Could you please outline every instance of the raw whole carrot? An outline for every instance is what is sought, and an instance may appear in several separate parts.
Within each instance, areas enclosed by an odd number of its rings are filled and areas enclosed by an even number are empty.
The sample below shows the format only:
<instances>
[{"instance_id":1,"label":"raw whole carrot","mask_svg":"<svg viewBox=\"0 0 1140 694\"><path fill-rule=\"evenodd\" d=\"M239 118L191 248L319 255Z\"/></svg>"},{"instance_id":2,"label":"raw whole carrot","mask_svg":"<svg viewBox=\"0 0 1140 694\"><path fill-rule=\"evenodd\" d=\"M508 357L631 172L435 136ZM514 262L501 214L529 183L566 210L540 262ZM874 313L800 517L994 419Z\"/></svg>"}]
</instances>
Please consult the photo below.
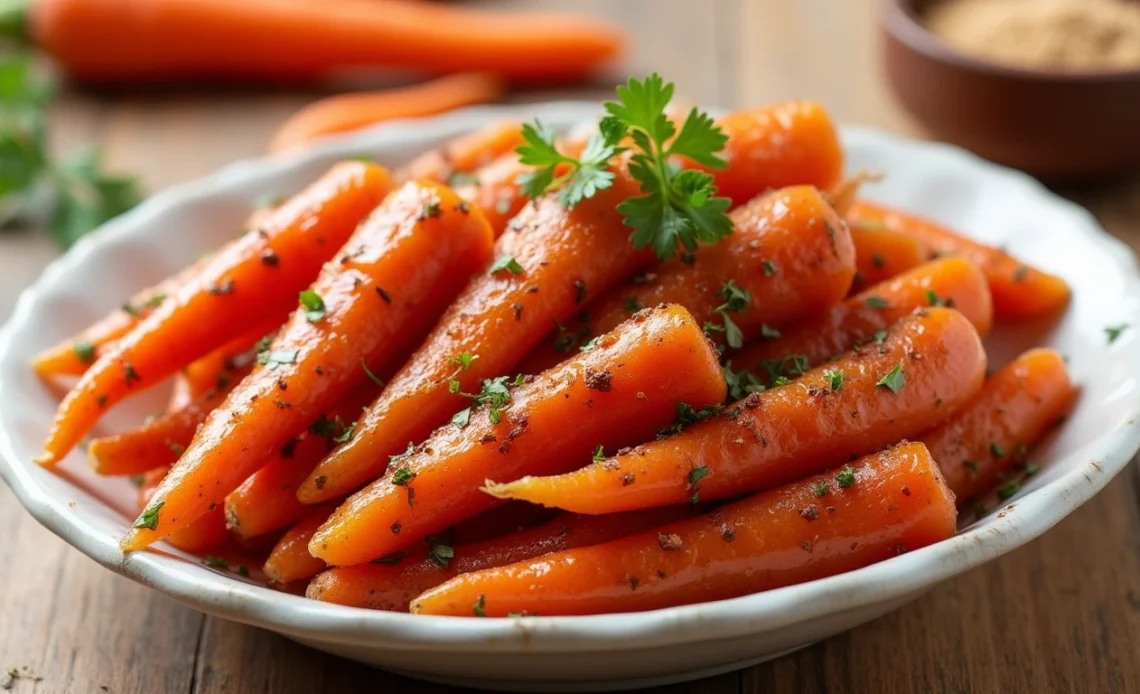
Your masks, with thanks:
<instances>
[{"instance_id":1,"label":"raw whole carrot","mask_svg":"<svg viewBox=\"0 0 1140 694\"><path fill-rule=\"evenodd\" d=\"M365 406L373 401L379 392L379 388L369 381L315 420L306 430L299 432L270 454L250 476L225 498L225 514L227 527L241 537L255 537L291 525L304 517L307 507L296 498L296 489L318 463L335 445L335 440L346 435L346 427L355 421ZM390 372L380 374L382 378L390 376Z\"/></svg>"},{"instance_id":2,"label":"raw whole carrot","mask_svg":"<svg viewBox=\"0 0 1140 694\"><path fill-rule=\"evenodd\" d=\"M264 339L272 339L283 320L275 319L247 331L213 351L189 364L183 369L180 375L184 376L190 397L197 397L216 389L224 383L229 383L243 378L248 369L241 373L242 366L250 366L256 357L255 347Z\"/></svg>"},{"instance_id":3,"label":"raw whole carrot","mask_svg":"<svg viewBox=\"0 0 1140 694\"><path fill-rule=\"evenodd\" d=\"M488 474L511 480L525 474L549 474L568 470L590 459L597 446L612 450L645 439L672 421L679 402L699 408L723 401L726 386L714 350L687 311L674 305L645 310L597 341L594 348L514 388L497 422L494 408L477 407L456 422L440 428L422 444L392 461L394 471L348 499L311 540L309 552L332 565L360 564L406 546L501 504L479 490Z\"/></svg>"},{"instance_id":4,"label":"raw whole carrot","mask_svg":"<svg viewBox=\"0 0 1140 694\"><path fill-rule=\"evenodd\" d=\"M190 282L183 285L109 352L102 355L61 403L38 463L53 466L87 433L105 410L128 396L156 384L198 358L271 317L284 316L295 305L297 293L309 285L321 267L350 236L358 221L378 203L392 186L386 170L374 165L355 161L338 164L321 179L274 211L259 228L246 234L213 257Z\"/></svg>"},{"instance_id":5,"label":"raw whole carrot","mask_svg":"<svg viewBox=\"0 0 1140 694\"><path fill-rule=\"evenodd\" d=\"M347 68L407 68L425 72L488 71L513 79L545 82L580 79L591 75L622 52L626 37L613 27L581 16L496 12L424 2L388 0L382 3L301 3L272 0L149 0L143 2L116 0L36 0L28 18L31 37L73 77L92 81L122 83L187 79L306 81L330 76Z\"/></svg>"},{"instance_id":6,"label":"raw whole carrot","mask_svg":"<svg viewBox=\"0 0 1140 694\"><path fill-rule=\"evenodd\" d=\"M950 488L958 498L960 504L987 493L1013 469L1026 463L1026 455L1045 433L1066 413L1076 394L1061 356L1051 349L1033 349L1023 354L990 377L973 400L945 422L920 437L938 462Z\"/></svg>"},{"instance_id":7,"label":"raw whole carrot","mask_svg":"<svg viewBox=\"0 0 1140 694\"><path fill-rule=\"evenodd\" d=\"M1070 289L1063 279L1031 267L999 249L985 245L959 235L934 222L893 209L859 200L852 208L848 219L855 225L865 227L875 225L912 235L929 248L932 256L959 255L971 260L980 267L988 280L993 299L995 316L1000 320L1021 320L1055 312L1067 304L1070 296Z\"/></svg>"},{"instance_id":8,"label":"raw whole carrot","mask_svg":"<svg viewBox=\"0 0 1140 694\"><path fill-rule=\"evenodd\" d=\"M358 423L355 437L322 462L297 493L303 502L314 503L353 492L382 474L390 456L401 453L410 442L419 442L466 405L466 397L449 392L449 382L456 379L465 393L477 392L482 380L507 375L542 339L554 320L564 320L578 311L579 305L629 276L654 259L652 249L636 250L626 240L629 234L615 205L636 192L636 184L624 171L616 177L612 187L568 210L550 195L538 200L516 218L526 231L501 236L493 252L499 264L514 259L515 266L486 271L474 277L413 356ZM464 353L475 358L466 369L457 369L456 359Z\"/></svg>"},{"instance_id":9,"label":"raw whole carrot","mask_svg":"<svg viewBox=\"0 0 1140 694\"><path fill-rule=\"evenodd\" d=\"M513 119L494 122L453 139L441 147L429 151L412 160L405 168L406 175L411 179L430 180L459 187L459 179L468 178L476 180L475 171L488 165L502 155L510 153L522 142L521 124Z\"/></svg>"},{"instance_id":10,"label":"raw whole carrot","mask_svg":"<svg viewBox=\"0 0 1140 694\"><path fill-rule=\"evenodd\" d=\"M505 484L487 483L488 492L499 498L529 501L577 513L600 514L720 498L769 488L816 473L838 462L919 434L938 423L970 399L980 388L987 361L976 330L958 311L933 307L908 316L894 325L881 344L866 345L783 386L753 394L724 410L718 417L697 424L666 439L650 442L571 473L550 477L529 477Z\"/></svg>"},{"instance_id":11,"label":"raw whole carrot","mask_svg":"<svg viewBox=\"0 0 1140 694\"><path fill-rule=\"evenodd\" d=\"M198 554L216 549L224 544L228 538L223 515L220 508L211 511L178 532L166 538L167 543L186 552ZM138 504L140 511L148 505L154 493L169 471L169 467L162 467L146 472L139 487Z\"/></svg>"},{"instance_id":12,"label":"raw whole carrot","mask_svg":"<svg viewBox=\"0 0 1140 694\"><path fill-rule=\"evenodd\" d=\"M857 224L850 225L850 234L854 244L857 270L851 291L855 293L862 291L868 287L891 279L925 262L929 256L927 249L918 239L912 236L880 227Z\"/></svg>"},{"instance_id":13,"label":"raw whole carrot","mask_svg":"<svg viewBox=\"0 0 1140 694\"><path fill-rule=\"evenodd\" d=\"M402 551L385 558L383 562L331 568L314 578L306 592L309 598L342 605L392 611L407 611L410 601L418 595L458 575L511 564L555 552L607 542L695 515L695 510L689 505L603 516L580 516L561 514L547 523L502 537L469 544L456 543L450 558L445 557L447 550L440 551L439 544L414 545L415 551Z\"/></svg>"},{"instance_id":14,"label":"raw whole carrot","mask_svg":"<svg viewBox=\"0 0 1140 694\"><path fill-rule=\"evenodd\" d=\"M594 336L607 332L641 307L673 302L686 307L700 324L709 326L710 336L719 343L725 342L725 315L738 330L744 342L780 334L776 330L811 315L820 314L846 296L855 271L855 254L847 228L815 187L795 185L757 198L731 213L735 233L716 245L699 247L691 259L675 259L662 264L624 284L592 304L538 348L519 367L525 373L538 373L561 361ZM734 287L747 293L742 305L726 308L726 291Z\"/></svg>"},{"instance_id":15,"label":"raw whole carrot","mask_svg":"<svg viewBox=\"0 0 1140 694\"><path fill-rule=\"evenodd\" d=\"M464 106L493 101L503 93L505 86L500 76L484 73L461 73L402 88L377 91L342 94L324 98L304 107L291 116L275 133L267 149L273 154L303 148L324 137L349 132L389 120L433 115Z\"/></svg>"},{"instance_id":16,"label":"raw whole carrot","mask_svg":"<svg viewBox=\"0 0 1140 694\"><path fill-rule=\"evenodd\" d=\"M953 537L956 521L954 499L930 455L922 444L904 444L864 457L848 467L796 481L724 507L706 515L598 545L573 549L514 564L464 574L412 600L411 612L423 614L500 617L512 614L571 615L640 611L741 596L854 570Z\"/></svg>"},{"instance_id":17,"label":"raw whole carrot","mask_svg":"<svg viewBox=\"0 0 1140 694\"><path fill-rule=\"evenodd\" d=\"M310 508L309 512L286 532L273 548L262 569L272 584L286 585L296 581L312 578L326 568L325 562L312 556L308 550L308 544L314 532L329 516L333 509L333 505L325 504Z\"/></svg>"},{"instance_id":18,"label":"raw whole carrot","mask_svg":"<svg viewBox=\"0 0 1140 694\"><path fill-rule=\"evenodd\" d=\"M777 362L796 357L809 365L817 365L862 343L873 341L895 322L919 308L935 305L951 305L969 319L981 336L987 335L992 323L992 306L984 277L976 266L963 258L946 258L922 265L887 282L872 287L836 305L824 315L784 331L780 339L757 342L730 356L733 366L762 376Z\"/></svg>"},{"instance_id":19,"label":"raw whole carrot","mask_svg":"<svg viewBox=\"0 0 1140 694\"><path fill-rule=\"evenodd\" d=\"M260 462L318 416L368 380L370 371L383 369L423 337L473 273L484 266L492 246L492 234L480 211L460 200L451 189L428 182L409 182L387 197L349 239L336 262L328 263L312 287L301 294L301 304L259 361L263 366L246 378L206 420L174 470L155 495L155 504L163 503L163 513L132 532L122 543L125 550L139 549L194 520L212 504L218 504L258 467Z\"/></svg>"}]
</instances>

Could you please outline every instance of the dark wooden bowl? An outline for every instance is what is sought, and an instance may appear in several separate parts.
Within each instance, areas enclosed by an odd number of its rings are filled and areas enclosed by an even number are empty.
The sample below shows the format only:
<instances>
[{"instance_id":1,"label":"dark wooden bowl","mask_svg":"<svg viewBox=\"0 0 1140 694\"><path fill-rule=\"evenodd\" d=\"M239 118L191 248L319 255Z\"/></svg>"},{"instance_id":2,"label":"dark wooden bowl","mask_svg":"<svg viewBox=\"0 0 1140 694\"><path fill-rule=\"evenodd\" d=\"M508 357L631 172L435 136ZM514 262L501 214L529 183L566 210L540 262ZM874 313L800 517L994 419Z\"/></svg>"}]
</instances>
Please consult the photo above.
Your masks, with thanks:
<instances>
[{"instance_id":1,"label":"dark wooden bowl","mask_svg":"<svg viewBox=\"0 0 1140 694\"><path fill-rule=\"evenodd\" d=\"M995 64L963 54L948 46L919 23L920 13L931 0L883 0L882 20L884 61L887 78L900 103L937 138L963 146L986 158L1052 181L1072 183L1140 169L1140 70L1089 72L1026 69Z\"/></svg>"}]
</instances>

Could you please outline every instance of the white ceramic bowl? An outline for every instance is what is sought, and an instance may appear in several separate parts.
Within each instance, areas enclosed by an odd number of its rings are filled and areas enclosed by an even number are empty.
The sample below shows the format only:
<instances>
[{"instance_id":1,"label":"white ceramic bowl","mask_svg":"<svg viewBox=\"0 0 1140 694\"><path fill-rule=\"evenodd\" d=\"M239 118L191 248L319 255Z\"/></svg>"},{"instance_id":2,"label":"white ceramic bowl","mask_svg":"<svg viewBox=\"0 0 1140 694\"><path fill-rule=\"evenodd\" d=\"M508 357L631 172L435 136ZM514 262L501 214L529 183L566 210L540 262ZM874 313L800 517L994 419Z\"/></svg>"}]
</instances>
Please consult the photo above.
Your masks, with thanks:
<instances>
[{"instance_id":1,"label":"white ceramic bowl","mask_svg":"<svg viewBox=\"0 0 1140 694\"><path fill-rule=\"evenodd\" d=\"M998 329L987 344L995 367L1031 344L1052 345L1071 357L1072 371L1084 392L1067 424L1032 456L1041 469L1016 498L950 540L851 573L737 599L642 613L586 617L489 620L413 616L338 607L275 592L166 548L123 556L116 545L134 514L134 490L123 480L96 479L77 452L54 474L32 464L59 397L27 368L29 357L116 306L133 291L168 274L231 236L259 196L297 190L340 156L366 153L392 165L489 119L511 115L566 126L594 115L597 105L560 103L516 108L477 108L419 121L387 124L295 157L238 163L206 179L166 190L77 245L22 295L12 319L0 334L0 472L21 501L39 521L97 562L203 612L273 630L315 648L420 677L501 689L554 690L614 689L700 677L759 662L873 619L900 606L945 579L1005 553L1040 535L1098 492L1140 447L1137 411L1140 407L1140 281L1131 251L1105 233L1086 211L1054 196L1026 176L987 163L952 147L913 142L862 129L844 130L850 168L886 171L887 179L867 192L871 198L923 213L993 244L1003 244L1026 260L1065 277L1076 291L1073 303L1060 322ZM158 393L120 407L108 417L107 429L127 426L160 403ZM1103 328L1120 322L1135 326L1109 347Z\"/></svg>"}]
</instances>

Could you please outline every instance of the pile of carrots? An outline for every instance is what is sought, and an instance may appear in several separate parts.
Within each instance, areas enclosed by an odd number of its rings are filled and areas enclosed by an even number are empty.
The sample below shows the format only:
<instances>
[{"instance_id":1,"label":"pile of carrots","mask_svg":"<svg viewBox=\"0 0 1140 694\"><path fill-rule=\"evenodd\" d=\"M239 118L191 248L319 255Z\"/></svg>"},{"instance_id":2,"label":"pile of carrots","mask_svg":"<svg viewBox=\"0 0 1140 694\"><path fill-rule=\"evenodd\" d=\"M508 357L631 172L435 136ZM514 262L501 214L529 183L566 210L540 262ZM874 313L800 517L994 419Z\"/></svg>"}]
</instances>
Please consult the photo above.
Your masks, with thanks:
<instances>
[{"instance_id":1,"label":"pile of carrots","mask_svg":"<svg viewBox=\"0 0 1140 694\"><path fill-rule=\"evenodd\" d=\"M140 516L121 543L128 553L164 541L245 575L256 561L271 585L342 605L428 614L491 617L636 611L734 597L853 570L952 537L960 508L993 495L1007 499L1034 469L1027 455L1065 414L1075 394L1060 354L1036 348L989 374L981 338L997 323L1057 314L1070 298L1064 281L919 217L857 199L858 185L842 180L843 155L833 122L818 104L793 102L723 116L725 168L710 172L720 193L733 199L731 237L667 261L631 245L617 206L639 190L616 163L612 185L568 210L551 194L528 203L519 190L518 123L498 123L422 156L395 173L363 160L339 163L295 197L253 215L248 232L37 358L33 367L45 378L79 377L60 407L39 462L55 466L92 431L105 411L132 395L173 378L177 387L168 412L131 431L95 438L87 447L92 466L103 475L140 475Z\"/></svg>"}]
</instances>

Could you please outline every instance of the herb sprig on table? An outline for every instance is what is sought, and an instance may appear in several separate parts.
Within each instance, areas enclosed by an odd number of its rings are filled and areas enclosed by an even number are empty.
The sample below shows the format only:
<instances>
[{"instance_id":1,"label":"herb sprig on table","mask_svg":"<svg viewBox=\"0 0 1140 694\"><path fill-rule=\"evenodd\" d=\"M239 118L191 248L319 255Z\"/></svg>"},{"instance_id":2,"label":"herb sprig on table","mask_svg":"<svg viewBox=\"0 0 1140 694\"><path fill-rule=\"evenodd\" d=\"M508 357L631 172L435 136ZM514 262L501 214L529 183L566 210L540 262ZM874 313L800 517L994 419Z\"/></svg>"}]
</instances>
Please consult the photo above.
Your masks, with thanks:
<instances>
[{"instance_id":1,"label":"herb sprig on table","mask_svg":"<svg viewBox=\"0 0 1140 694\"><path fill-rule=\"evenodd\" d=\"M92 148L77 151L62 161L55 161L49 152L46 108L53 92L48 82L38 76L27 55L0 52L0 229L44 222L56 241L66 248L104 222L132 208L142 198L138 182L135 178L106 174L99 152Z\"/></svg>"},{"instance_id":2,"label":"herb sprig on table","mask_svg":"<svg viewBox=\"0 0 1140 694\"><path fill-rule=\"evenodd\" d=\"M607 168L613 157L630 151L628 166L630 175L639 182L642 195L626 199L616 207L633 232L630 237L635 248L652 247L662 261L682 251L694 251L700 243L713 244L732 233L732 220L725 214L731 200L718 196L713 177L705 171L681 168L677 160L683 157L709 168L725 168L726 162L718 156L728 139L709 115L693 107L679 129L665 112L674 94L674 85L653 74L642 81L635 78L617 88L617 101L605 103L607 115L599 122L598 131L592 135L580 157L576 158L557 150L553 130L539 123L523 125L524 143L517 148L521 162L538 168L518 179L523 193L532 199L555 189L561 203L569 208L611 186L616 175Z\"/></svg>"}]
</instances>

